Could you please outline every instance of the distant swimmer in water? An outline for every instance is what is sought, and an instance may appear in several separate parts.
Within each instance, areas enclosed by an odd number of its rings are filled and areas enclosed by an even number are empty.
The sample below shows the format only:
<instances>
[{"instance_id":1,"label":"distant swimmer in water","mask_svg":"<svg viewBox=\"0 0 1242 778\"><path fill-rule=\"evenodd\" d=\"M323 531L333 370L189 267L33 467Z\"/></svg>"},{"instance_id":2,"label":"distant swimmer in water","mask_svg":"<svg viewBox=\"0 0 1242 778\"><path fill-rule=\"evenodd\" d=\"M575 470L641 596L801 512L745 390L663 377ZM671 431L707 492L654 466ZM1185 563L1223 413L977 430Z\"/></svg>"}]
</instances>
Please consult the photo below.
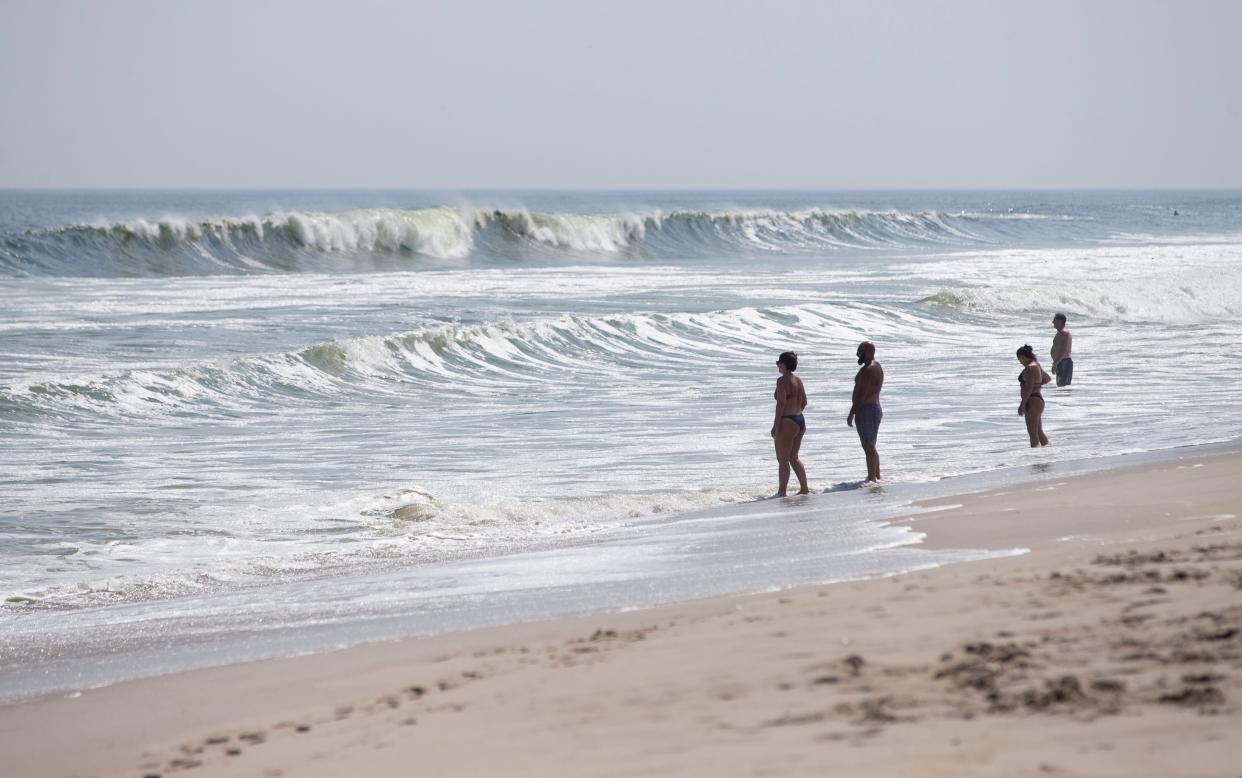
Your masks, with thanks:
<instances>
[{"instance_id":1,"label":"distant swimmer in water","mask_svg":"<svg viewBox=\"0 0 1242 778\"><path fill-rule=\"evenodd\" d=\"M1049 445L1049 441L1042 428L1042 415L1045 407L1045 403L1040 390L1043 385L1049 383L1052 379L1039 364L1030 345L1024 345L1016 351L1018 361L1024 366L1018 378L1021 389L1021 399L1018 411L1018 416L1024 416L1032 448Z\"/></svg>"},{"instance_id":2,"label":"distant swimmer in water","mask_svg":"<svg viewBox=\"0 0 1242 778\"><path fill-rule=\"evenodd\" d=\"M1073 373L1072 346L1072 335L1065 327L1067 319L1065 313L1057 313L1053 319L1053 326L1057 332L1053 340L1051 351L1052 364L1058 387L1071 385Z\"/></svg>"},{"instance_id":3,"label":"distant swimmer in water","mask_svg":"<svg viewBox=\"0 0 1242 778\"><path fill-rule=\"evenodd\" d=\"M799 360L795 352L788 351L781 354L775 363L782 377L777 380L774 398L776 402L774 422L771 431L779 467L779 487L776 496L782 497L786 496L791 467L796 475L800 485L799 495L809 493L805 471L799 457L800 447L806 428L803 412L807 405L807 397L802 380L794 374Z\"/></svg>"},{"instance_id":4,"label":"distant swimmer in water","mask_svg":"<svg viewBox=\"0 0 1242 778\"><path fill-rule=\"evenodd\" d=\"M847 426L856 427L867 463L867 482L874 483L880 481L880 461L876 446L879 427L883 416L880 404L880 394L884 380L884 370L875 358L876 349L873 343L866 341L857 346L856 354L858 362L862 366L856 375L851 407L847 419Z\"/></svg>"}]
</instances>

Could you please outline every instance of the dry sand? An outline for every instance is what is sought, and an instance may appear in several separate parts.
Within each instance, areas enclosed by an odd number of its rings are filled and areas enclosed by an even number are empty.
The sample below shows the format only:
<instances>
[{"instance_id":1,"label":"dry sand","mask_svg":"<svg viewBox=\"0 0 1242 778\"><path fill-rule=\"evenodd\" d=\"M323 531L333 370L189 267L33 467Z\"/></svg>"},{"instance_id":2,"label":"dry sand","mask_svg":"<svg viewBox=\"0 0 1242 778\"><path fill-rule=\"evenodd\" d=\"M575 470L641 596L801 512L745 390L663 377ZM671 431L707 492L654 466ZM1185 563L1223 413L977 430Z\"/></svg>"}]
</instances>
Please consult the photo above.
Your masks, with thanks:
<instances>
[{"instance_id":1,"label":"dry sand","mask_svg":"<svg viewBox=\"0 0 1242 778\"><path fill-rule=\"evenodd\" d=\"M1030 547L1031 554L873 580L695 602L643 611L499 628L179 674L0 708L0 773L7 778L47 776L466 776L829 775L868 776L1241 776L1242 766L1242 456L1188 457L1181 461L942 501L963 507L925 515L914 522L937 547Z\"/></svg>"}]
</instances>

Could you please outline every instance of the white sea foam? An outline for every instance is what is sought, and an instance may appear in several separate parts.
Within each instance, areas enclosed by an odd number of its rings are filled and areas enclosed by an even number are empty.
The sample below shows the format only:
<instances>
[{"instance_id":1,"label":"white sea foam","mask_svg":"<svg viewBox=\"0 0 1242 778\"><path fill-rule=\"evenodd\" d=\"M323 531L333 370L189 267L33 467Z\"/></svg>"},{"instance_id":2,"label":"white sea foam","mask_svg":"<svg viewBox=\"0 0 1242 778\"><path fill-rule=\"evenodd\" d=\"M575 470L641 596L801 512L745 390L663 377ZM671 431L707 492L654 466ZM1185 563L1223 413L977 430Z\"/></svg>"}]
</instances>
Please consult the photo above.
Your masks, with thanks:
<instances>
[{"instance_id":1,"label":"white sea foam","mask_svg":"<svg viewBox=\"0 0 1242 778\"><path fill-rule=\"evenodd\" d=\"M0 236L15 252L0 252L0 269L39 275L188 275L233 272L302 272L365 267L379 256L449 260L468 258L511 261L532 250L536 257L629 254L674 258L760 250L781 254L934 245L976 245L994 242L983 217L925 211L826 209L761 209L616 211L595 213L545 212L523 208L437 207L414 209L374 208L335 212L293 211L199 219L169 215L157 219L105 220Z\"/></svg>"},{"instance_id":2,"label":"white sea foam","mask_svg":"<svg viewBox=\"0 0 1242 778\"><path fill-rule=\"evenodd\" d=\"M1062 311L1099 320L1180 324L1202 323L1242 317L1242 244L1175 246L1148 246L1140 250L1116 247L1077 249L1012 250L964 254L931 264L906 267L911 272L953 280L954 286L928 298L930 302L992 313L1024 313Z\"/></svg>"},{"instance_id":3,"label":"white sea foam","mask_svg":"<svg viewBox=\"0 0 1242 778\"><path fill-rule=\"evenodd\" d=\"M855 433L844 424L858 340L875 340L887 373L881 450L892 489L929 488L945 476L1010 467L1037 473L1059 460L1198 443L1242 434L1232 353L1239 335L1238 246L1226 240L1099 242L1112 234L1167 228L1105 208L1025 213L987 215L991 198L930 197L895 208L878 196L865 208L816 208L790 198L736 207L686 197L622 208L618 199L567 195L546 199L544 208L462 206L403 209L320 210L296 207L256 217L115 219L93 227L0 234L0 263L20 272L1 278L0 471L6 502L1 591L28 599L14 610L242 589L234 601L260 608L263 596L243 590L385 567L417 572L422 561L487 556L632 532L643 549L646 519L771 493L775 475L769 434L775 353L796 349L811 398L803 455L815 489L858 483L861 460ZM1031 453L1017 415L1015 347L1029 341L1046 353L1050 313L1071 313L1078 364L1073 389L1050 391L1046 423L1054 448ZM870 510L869 493L836 487L813 528L817 537L840 530L839 499ZM851 561L868 561L901 538L870 536L864 523L849 523ZM617 573L638 577L677 563L682 547L669 543L656 562ZM727 548L730 527L715 513L703 522ZM212 598L188 598L166 608L194 611ZM85 278L98 268L132 278ZM775 559L777 548L747 549ZM831 570L854 570L834 556Z\"/></svg>"},{"instance_id":4,"label":"white sea foam","mask_svg":"<svg viewBox=\"0 0 1242 778\"><path fill-rule=\"evenodd\" d=\"M482 227L496 225L513 235L552 247L577 251L615 253L643 239L649 224L658 230L661 217L632 214L598 214L532 213L526 209L478 211L474 214L475 223Z\"/></svg>"},{"instance_id":5,"label":"white sea foam","mask_svg":"<svg viewBox=\"0 0 1242 778\"><path fill-rule=\"evenodd\" d=\"M383 336L356 337L325 342L293 352L184 365L166 371L136 370L118 374L41 380L0 388L0 394L33 406L152 417L191 412L215 413L222 407L242 408L267 401L268 391L297 386L298 394L334 394L363 385L375 393L389 391L382 382L396 380L435 387L470 375L472 382L461 387L464 392L488 392L496 385L554 380L584 360L622 359L633 364L657 365L673 355L708 362L732 362L738 348L757 349L774 342L812 342L849 335L867 324L872 332L892 334L920 326L917 317L902 323L867 307L816 304L768 309L746 308L691 314L623 314L599 317L565 316L519 322L503 322L466 326L444 326Z\"/></svg>"},{"instance_id":6,"label":"white sea foam","mask_svg":"<svg viewBox=\"0 0 1242 778\"><path fill-rule=\"evenodd\" d=\"M61 567L78 571L67 584L32 560L0 569L0 612L57 609L175 597L290 580L474 556L504 550L555 546L614 530L635 519L678 513L754 499L764 493L759 489L707 489L677 492L614 494L533 501L483 493L466 499L451 495L439 496L413 486L382 493L332 494L327 500L292 494L253 512L205 505L184 519L199 531L124 541L90 541L45 545L42 554L54 556ZM133 559L149 560L135 570Z\"/></svg>"}]
</instances>

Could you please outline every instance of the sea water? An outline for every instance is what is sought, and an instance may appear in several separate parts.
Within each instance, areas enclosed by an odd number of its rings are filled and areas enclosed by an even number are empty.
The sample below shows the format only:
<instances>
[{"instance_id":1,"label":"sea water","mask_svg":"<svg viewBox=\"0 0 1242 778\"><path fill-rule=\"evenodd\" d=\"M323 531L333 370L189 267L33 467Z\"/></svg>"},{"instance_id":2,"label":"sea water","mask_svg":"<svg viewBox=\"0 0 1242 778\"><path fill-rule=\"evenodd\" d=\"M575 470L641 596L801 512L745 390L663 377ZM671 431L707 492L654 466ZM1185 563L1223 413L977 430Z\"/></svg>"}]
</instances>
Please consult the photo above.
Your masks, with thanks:
<instances>
[{"instance_id":1,"label":"sea water","mask_svg":"<svg viewBox=\"0 0 1242 778\"><path fill-rule=\"evenodd\" d=\"M1242 340L1242 192L658 192L6 192L0 197L0 655L11 669L42 653L71 661L126 645L160 667L158 633L182 646L176 667L402 634L902 570L970 557L917 550L917 534L882 523L946 478L1153 451L1238 438L1242 424L1235 353ZM770 430L776 354L795 349L810 401L803 452L815 499L775 513L762 498L776 489ZM1055 312L1066 312L1074 339L1074 386L1045 390L1050 449L1030 451L1018 407L1016 347L1030 342L1046 360ZM886 373L881 444L887 499L849 490L866 471L855 433L845 426L858 341L873 340ZM206 634L244 635L274 623L304 627L259 647L248 637L214 649ZM339 627L361 614L372 616L372 631Z\"/></svg>"}]
</instances>

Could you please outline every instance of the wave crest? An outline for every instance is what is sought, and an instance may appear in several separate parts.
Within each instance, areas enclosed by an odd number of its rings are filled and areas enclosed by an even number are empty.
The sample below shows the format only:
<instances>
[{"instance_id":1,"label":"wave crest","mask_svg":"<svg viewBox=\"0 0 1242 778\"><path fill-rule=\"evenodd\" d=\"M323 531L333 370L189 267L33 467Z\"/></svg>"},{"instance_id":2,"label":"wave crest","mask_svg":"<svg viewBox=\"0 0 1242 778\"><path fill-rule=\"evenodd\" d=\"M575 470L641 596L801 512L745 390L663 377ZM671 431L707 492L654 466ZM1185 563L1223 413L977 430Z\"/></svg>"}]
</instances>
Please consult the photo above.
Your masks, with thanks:
<instances>
[{"instance_id":1,"label":"wave crest","mask_svg":"<svg viewBox=\"0 0 1242 778\"><path fill-rule=\"evenodd\" d=\"M985 286L940 291L925 298L921 302L944 308L991 314L1047 315L1050 311L1062 311L1073 317L1086 317L1099 320L1138 323L1191 324L1242 317L1242 273L1223 271L1201 271L1168 276L1102 281L1078 281L1070 285L1061 284Z\"/></svg>"},{"instance_id":2,"label":"wave crest","mask_svg":"<svg viewBox=\"0 0 1242 778\"><path fill-rule=\"evenodd\" d=\"M349 269L408 267L410 259L437 261L469 259L503 261L533 257L631 254L649 258L699 256L733 252L829 252L845 248L908 247L927 245L976 245L990 241L982 222L973 216L923 212L832 210L744 210L582 214L531 211L524 209L480 209L438 207L408 210L380 208L336 212L295 212L196 220L173 217L110 223L80 224L0 236L0 272L39 275L188 275L222 273L319 271Z\"/></svg>"},{"instance_id":3,"label":"wave crest","mask_svg":"<svg viewBox=\"0 0 1242 778\"><path fill-rule=\"evenodd\" d=\"M0 409L27 415L76 413L150 417L241 413L276 402L289 405L321 403L325 396L339 396L358 391L371 398L388 394L406 396L421 389L490 392L532 382L561 380L564 374L586 362L603 362L632 367L658 367L677 354L703 361L735 362L740 350L761 348L761 344L795 338L800 334L830 331L839 312L834 306L823 304L765 310L746 308L708 313L622 314L607 316L565 316L521 322L501 321L471 325L449 325L382 336L363 336L326 341L297 350L166 368L133 370L117 374L74 377L61 376L23 385L0 387Z\"/></svg>"}]
</instances>

